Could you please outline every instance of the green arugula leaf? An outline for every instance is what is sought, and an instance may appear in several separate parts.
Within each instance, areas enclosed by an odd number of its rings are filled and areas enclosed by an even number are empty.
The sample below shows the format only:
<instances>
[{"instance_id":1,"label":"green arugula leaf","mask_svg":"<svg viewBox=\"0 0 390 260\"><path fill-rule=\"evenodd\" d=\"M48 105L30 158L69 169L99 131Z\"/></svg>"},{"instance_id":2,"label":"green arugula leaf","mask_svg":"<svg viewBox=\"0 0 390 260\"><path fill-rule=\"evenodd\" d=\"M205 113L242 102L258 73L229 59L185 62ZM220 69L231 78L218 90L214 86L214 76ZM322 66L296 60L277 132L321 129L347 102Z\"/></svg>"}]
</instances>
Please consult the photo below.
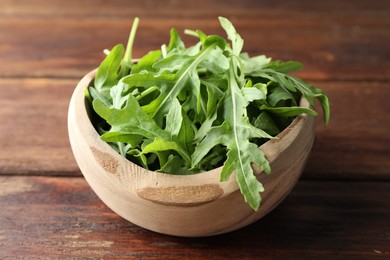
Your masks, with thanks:
<instances>
[{"instance_id":1,"label":"green arugula leaf","mask_svg":"<svg viewBox=\"0 0 390 260\"><path fill-rule=\"evenodd\" d=\"M240 35L236 32L236 30L232 24L229 20L223 17L219 17L219 22L220 20L221 25L226 32L228 36L228 39L231 40L232 44L233 55L239 56L243 47L244 42Z\"/></svg>"},{"instance_id":2,"label":"green arugula leaf","mask_svg":"<svg viewBox=\"0 0 390 260\"><path fill-rule=\"evenodd\" d=\"M105 88L109 88L114 85L118 82L118 72L121 64L122 58L124 51L123 45L119 44L112 49L108 55L103 61L97 70L94 82L94 87L100 92Z\"/></svg>"},{"instance_id":3,"label":"green arugula leaf","mask_svg":"<svg viewBox=\"0 0 390 260\"><path fill-rule=\"evenodd\" d=\"M181 110L182 109L180 104L178 100L177 99L173 99L171 106L168 113L166 117L166 126L165 130L169 132L174 136L178 136L179 133L182 125L183 119L183 118Z\"/></svg>"},{"instance_id":4,"label":"green arugula leaf","mask_svg":"<svg viewBox=\"0 0 390 260\"><path fill-rule=\"evenodd\" d=\"M107 123L111 125L110 131L102 135L102 138L109 137L111 141L121 141L119 140L113 140L115 136L119 137L125 135L139 135L144 136L150 139L153 139L158 137L167 140L172 140L171 135L166 131L161 129L151 117L145 112L141 108L135 98L129 94L128 99L126 106L122 109L110 108L106 106L99 99L93 100L93 107L97 114L107 121ZM117 132L117 135L112 134Z\"/></svg>"},{"instance_id":5,"label":"green arugula leaf","mask_svg":"<svg viewBox=\"0 0 390 260\"><path fill-rule=\"evenodd\" d=\"M319 90L308 84L300 79L274 70L268 69L263 69L262 71L256 74L256 76L262 76L275 82L289 90L291 92L296 92L298 91L307 99L311 106L314 106L314 98L316 98L320 101L322 108L324 112L324 120L326 125L328 124L330 115L330 104L328 98Z\"/></svg>"},{"instance_id":6,"label":"green arugula leaf","mask_svg":"<svg viewBox=\"0 0 390 260\"><path fill-rule=\"evenodd\" d=\"M165 113L168 111L173 98L177 97L180 92L187 86L190 85L196 94L198 100L198 104L197 111L199 111L200 105L200 96L199 98L200 91L200 87L198 75L196 71L197 65L210 53L214 46L212 45L205 49L197 55L195 59L179 70L177 74L174 74L176 78L175 84L171 87L164 86L160 89L161 93L159 97L150 104L149 108L153 118L154 117L157 116L158 120L160 121Z\"/></svg>"},{"instance_id":7,"label":"green arugula leaf","mask_svg":"<svg viewBox=\"0 0 390 260\"><path fill-rule=\"evenodd\" d=\"M275 136L280 133L280 131L273 119L266 111L262 111L256 119L254 123L254 125L255 127L263 130L269 134L270 135Z\"/></svg>"},{"instance_id":8,"label":"green arugula leaf","mask_svg":"<svg viewBox=\"0 0 390 260\"><path fill-rule=\"evenodd\" d=\"M138 149L132 149L127 152L128 155L131 155L138 159L139 163L146 169L148 169L148 161L146 156Z\"/></svg>"},{"instance_id":9,"label":"green arugula leaf","mask_svg":"<svg viewBox=\"0 0 390 260\"><path fill-rule=\"evenodd\" d=\"M174 151L178 152L185 161L187 164L187 166L191 165L191 159L190 157L185 150L181 147L180 147L178 143L173 141L169 141L165 139L161 138L155 138L154 141L147 145L143 148L142 153L145 154L153 152L153 153L158 152L170 150L174 150Z\"/></svg>"},{"instance_id":10,"label":"green arugula leaf","mask_svg":"<svg viewBox=\"0 0 390 260\"><path fill-rule=\"evenodd\" d=\"M275 114L280 117L294 117L296 116L304 113L312 116L316 116L317 114L318 113L313 110L308 108L296 106L288 107L270 107L263 105L260 108L260 110L264 110L269 112Z\"/></svg>"},{"instance_id":11,"label":"green arugula leaf","mask_svg":"<svg viewBox=\"0 0 390 260\"><path fill-rule=\"evenodd\" d=\"M301 69L303 66L300 62L294 61L289 61L285 62L281 61L272 61L274 62L270 62L265 68L267 69L271 69L277 72L284 73L284 74L296 71Z\"/></svg>"},{"instance_id":12,"label":"green arugula leaf","mask_svg":"<svg viewBox=\"0 0 390 260\"><path fill-rule=\"evenodd\" d=\"M267 91L265 87L265 89L260 90L256 87L247 87L241 89L242 95L247 105L248 104L255 100L265 100ZM257 86L260 86L260 84L257 84ZM247 106L246 104L245 108Z\"/></svg>"},{"instance_id":13,"label":"green arugula leaf","mask_svg":"<svg viewBox=\"0 0 390 260\"><path fill-rule=\"evenodd\" d=\"M282 85L278 85L275 87L271 88L270 93L267 97L267 102L271 105L269 106L273 107L277 106L281 101L291 100L292 104L296 106L297 104L297 102L296 102L293 94L287 89L283 86Z\"/></svg>"},{"instance_id":14,"label":"green arugula leaf","mask_svg":"<svg viewBox=\"0 0 390 260\"><path fill-rule=\"evenodd\" d=\"M229 68L229 61L227 57L222 53L224 49L218 48L214 48L209 54L200 64L200 66L206 69L214 74L220 74L226 72Z\"/></svg>"},{"instance_id":15,"label":"green arugula leaf","mask_svg":"<svg viewBox=\"0 0 390 260\"><path fill-rule=\"evenodd\" d=\"M168 50L170 52L175 49L179 50L177 51L181 51L185 50L185 46L178 33L176 29L172 28L170 32L170 40Z\"/></svg>"},{"instance_id":16,"label":"green arugula leaf","mask_svg":"<svg viewBox=\"0 0 390 260\"><path fill-rule=\"evenodd\" d=\"M222 144L228 148L227 159L224 165L221 175L221 180L226 180L235 169L238 183L246 201L253 209L257 210L260 204L260 193L264 189L253 174L252 163L256 163L266 172L270 172L270 167L263 153L256 145L249 142L250 138L272 138L272 136L250 124L248 118L244 116L246 107L248 103L240 90L236 80L236 76L232 67L230 67L228 85L228 90L227 94L224 98L225 117L226 121L220 126L211 128L204 139L198 144L192 158L192 162L193 168L215 145ZM251 153L247 153L248 149Z\"/></svg>"},{"instance_id":17,"label":"green arugula leaf","mask_svg":"<svg viewBox=\"0 0 390 260\"><path fill-rule=\"evenodd\" d=\"M143 72L155 72L154 68L153 70L153 65L160 59L162 55L161 50L156 50L150 52L144 56L133 66L131 70L131 74L135 74Z\"/></svg>"},{"instance_id":18,"label":"green arugula leaf","mask_svg":"<svg viewBox=\"0 0 390 260\"><path fill-rule=\"evenodd\" d=\"M220 85L227 85L227 82L224 80L216 82L215 80L206 79L202 79L201 82L206 88L208 100L207 98L207 105L206 114L207 118L210 118L212 114L216 111L218 102L220 101L224 94L223 89L222 91Z\"/></svg>"},{"instance_id":19,"label":"green arugula leaf","mask_svg":"<svg viewBox=\"0 0 390 260\"><path fill-rule=\"evenodd\" d=\"M161 71L166 71L174 73L177 72L185 66L186 66L195 60L195 57L191 56L185 55L174 54L158 61L153 64L153 69L155 69L155 71L159 71L161 74Z\"/></svg>"},{"instance_id":20,"label":"green arugula leaf","mask_svg":"<svg viewBox=\"0 0 390 260\"><path fill-rule=\"evenodd\" d=\"M244 56L244 57L242 60L243 67L244 69L243 70L245 74L251 74L261 69L270 63L271 59L272 58L268 58L264 55L258 55L260 56L252 57L252 58Z\"/></svg>"},{"instance_id":21,"label":"green arugula leaf","mask_svg":"<svg viewBox=\"0 0 390 260\"><path fill-rule=\"evenodd\" d=\"M327 96L320 90L313 87L310 88L312 88L314 93L316 94L312 95L319 100L323 111L324 113L324 122L326 126L329 124L330 116L330 107L331 105L328 96Z\"/></svg>"},{"instance_id":22,"label":"green arugula leaf","mask_svg":"<svg viewBox=\"0 0 390 260\"><path fill-rule=\"evenodd\" d=\"M166 173L168 173L176 175L188 175L193 174L193 172L183 165L183 161L181 157L179 156L175 156L171 155L166 163L162 166L160 171Z\"/></svg>"},{"instance_id":23,"label":"green arugula leaf","mask_svg":"<svg viewBox=\"0 0 390 260\"><path fill-rule=\"evenodd\" d=\"M121 82L118 82L118 84L113 86L110 90L110 95L112 99L112 105L114 108L121 109L124 105L128 98L125 90L126 86Z\"/></svg>"},{"instance_id":24,"label":"green arugula leaf","mask_svg":"<svg viewBox=\"0 0 390 260\"><path fill-rule=\"evenodd\" d=\"M111 105L111 101L107 98L109 98L107 92L110 90L108 89L107 89L99 91L96 88L92 87L88 87L88 93L92 99L91 104L94 99L98 99L102 102L107 106L109 106Z\"/></svg>"},{"instance_id":25,"label":"green arugula leaf","mask_svg":"<svg viewBox=\"0 0 390 260\"><path fill-rule=\"evenodd\" d=\"M182 112L182 118L183 118L180 130L177 139L179 144L185 149L188 154L192 154L193 153L195 148L194 147L193 142L195 134L194 133L194 128L187 114Z\"/></svg>"}]
</instances>

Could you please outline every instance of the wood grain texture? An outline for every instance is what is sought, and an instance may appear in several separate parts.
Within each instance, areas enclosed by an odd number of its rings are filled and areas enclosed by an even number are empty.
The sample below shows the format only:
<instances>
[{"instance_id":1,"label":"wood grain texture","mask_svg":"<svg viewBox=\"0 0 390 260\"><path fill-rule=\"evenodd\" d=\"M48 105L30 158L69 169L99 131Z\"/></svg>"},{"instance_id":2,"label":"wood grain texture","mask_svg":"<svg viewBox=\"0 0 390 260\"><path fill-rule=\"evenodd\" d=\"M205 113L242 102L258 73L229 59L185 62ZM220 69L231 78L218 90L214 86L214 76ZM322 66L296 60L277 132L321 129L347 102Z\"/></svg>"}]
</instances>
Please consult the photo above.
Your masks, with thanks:
<instances>
[{"instance_id":1,"label":"wood grain texture","mask_svg":"<svg viewBox=\"0 0 390 260\"><path fill-rule=\"evenodd\" d=\"M276 59L293 59L301 61L306 65L306 69L297 75L311 79L390 80L390 46L390 35L387 30L390 26L390 7L386 1L378 1L362 0L356 3L333 0L325 3L313 3L307 0L282 4L269 1L173 1L91 1L61 1L49 2L45 0L31 2L6 0L0 2L0 38L2 43L0 49L0 77L68 77L79 78L98 65L103 57L102 49L111 48L117 43L125 43L132 20L135 16L140 16L141 21L135 45L135 57L140 57L152 49L157 49L168 40L170 27L176 27L180 31L186 28L195 29L201 28L207 33L223 33L217 20L218 14L230 17L245 40L245 50L254 55L264 53Z\"/></svg>"},{"instance_id":2,"label":"wood grain texture","mask_svg":"<svg viewBox=\"0 0 390 260\"><path fill-rule=\"evenodd\" d=\"M215 0L179 1L77 0L0 0L0 146L0 259L127 259L362 259L390 259L389 199L390 153L389 147L390 49L390 6L388 0L327 1ZM326 90L333 103L331 125L325 130L318 118L316 141L302 180L276 211L248 227L225 235L203 239L183 239L160 235L140 228L122 219L111 211L96 197L80 174L70 150L66 128L66 114L70 95L78 81L84 74L96 67L103 57L102 50L120 42L125 43L132 19L136 15L142 19L135 44L135 58L168 41L169 28L202 28L208 33L222 33L216 18L219 14L232 20L245 40L245 49L252 54L264 53L277 59L295 59L305 63L305 69L297 74Z\"/></svg>"},{"instance_id":3,"label":"wood grain texture","mask_svg":"<svg viewBox=\"0 0 390 260\"><path fill-rule=\"evenodd\" d=\"M310 159L305 171L304 178L332 179L340 179L367 180L371 179L382 180L390 180L390 146L389 148L390 140L389 132L390 126L390 87L389 83L367 82L312 82L317 86L326 90L332 102L331 113L331 121L329 127L325 128L320 115L317 119L317 127L316 138Z\"/></svg>"},{"instance_id":4,"label":"wood grain texture","mask_svg":"<svg viewBox=\"0 0 390 260\"><path fill-rule=\"evenodd\" d=\"M78 168L75 163L70 148L67 132L67 126L66 119L69 100L77 80L30 79L0 79L0 117L2 121L0 125L0 163L0 174L73 174L78 173Z\"/></svg>"},{"instance_id":5,"label":"wood grain texture","mask_svg":"<svg viewBox=\"0 0 390 260\"><path fill-rule=\"evenodd\" d=\"M195 238L187 239L160 235L140 228L120 218L106 207L94 194L82 178L24 177L0 177L0 258L5 259L35 258L44 259L62 258L121 259L127 257L135 259L302 259L388 259L390 255L390 183L368 182L333 182L301 181L286 200L274 211L261 220L241 230L219 236L199 239Z\"/></svg>"}]
</instances>

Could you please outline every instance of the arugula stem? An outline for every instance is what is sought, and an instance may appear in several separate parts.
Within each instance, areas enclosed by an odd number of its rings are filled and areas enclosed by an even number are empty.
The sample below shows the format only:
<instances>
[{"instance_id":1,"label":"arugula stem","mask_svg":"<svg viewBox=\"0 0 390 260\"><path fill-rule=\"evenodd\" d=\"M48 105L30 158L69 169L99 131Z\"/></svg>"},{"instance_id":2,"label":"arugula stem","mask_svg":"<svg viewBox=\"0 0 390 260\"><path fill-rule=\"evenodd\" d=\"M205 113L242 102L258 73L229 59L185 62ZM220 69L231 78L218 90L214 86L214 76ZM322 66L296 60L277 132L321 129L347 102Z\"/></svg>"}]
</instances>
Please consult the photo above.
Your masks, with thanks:
<instances>
[{"instance_id":1,"label":"arugula stem","mask_svg":"<svg viewBox=\"0 0 390 260\"><path fill-rule=\"evenodd\" d=\"M137 102L138 101L147 95L159 89L157 86L155 86L153 87L147 88L147 89L140 93L140 95L136 97Z\"/></svg>"},{"instance_id":2,"label":"arugula stem","mask_svg":"<svg viewBox=\"0 0 390 260\"><path fill-rule=\"evenodd\" d=\"M126 157L125 144L120 142L116 142L117 146L119 150L119 153L124 157Z\"/></svg>"},{"instance_id":3,"label":"arugula stem","mask_svg":"<svg viewBox=\"0 0 390 260\"><path fill-rule=\"evenodd\" d=\"M132 50L136 32L139 24L139 19L140 18L136 17L133 22L132 27L130 32L128 41L126 49L124 56L123 61L125 64L129 64L130 66L133 64L132 59Z\"/></svg>"},{"instance_id":4,"label":"arugula stem","mask_svg":"<svg viewBox=\"0 0 390 260\"><path fill-rule=\"evenodd\" d=\"M167 51L166 46L164 43L161 47L161 50L163 58L166 58L167 54Z\"/></svg>"},{"instance_id":5,"label":"arugula stem","mask_svg":"<svg viewBox=\"0 0 390 260\"><path fill-rule=\"evenodd\" d=\"M207 74L208 70L207 68L199 68L197 69L198 75L201 74Z\"/></svg>"},{"instance_id":6,"label":"arugula stem","mask_svg":"<svg viewBox=\"0 0 390 260\"><path fill-rule=\"evenodd\" d=\"M195 37L199 37L196 31L188 29L185 29L184 32L186 35L194 36Z\"/></svg>"}]
</instances>

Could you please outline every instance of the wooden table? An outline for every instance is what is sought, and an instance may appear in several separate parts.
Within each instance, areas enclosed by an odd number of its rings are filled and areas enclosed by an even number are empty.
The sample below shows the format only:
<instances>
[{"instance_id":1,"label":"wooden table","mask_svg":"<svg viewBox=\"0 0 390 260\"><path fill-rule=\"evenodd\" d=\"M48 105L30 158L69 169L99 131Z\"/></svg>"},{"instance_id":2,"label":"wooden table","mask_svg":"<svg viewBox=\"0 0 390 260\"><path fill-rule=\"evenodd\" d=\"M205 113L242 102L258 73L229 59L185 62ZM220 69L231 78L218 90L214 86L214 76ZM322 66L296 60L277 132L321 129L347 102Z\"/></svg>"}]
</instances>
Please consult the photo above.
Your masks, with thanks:
<instances>
[{"instance_id":1,"label":"wooden table","mask_svg":"<svg viewBox=\"0 0 390 260\"><path fill-rule=\"evenodd\" d=\"M0 259L106 258L111 259L328 259L390 259L390 4L388 0L330 1L252 1L248 0L232 1L138 1L0 0L0 180ZM133 17L139 16L141 20L135 44L134 56L138 57L168 41L170 27L176 27L180 32L185 28L202 29L207 33L223 33L217 21L218 14L230 18L245 41L244 49L253 55L263 53L276 59L302 61L307 67L296 74L326 91L333 102L331 125L325 130L319 116L314 148L301 180L283 203L263 219L243 229L224 235L206 238L181 238L162 235L145 230L122 219L105 206L87 185L76 164L69 146L66 125L67 108L70 96L79 79L98 65L104 56L102 50L120 42L125 44Z\"/></svg>"}]
</instances>

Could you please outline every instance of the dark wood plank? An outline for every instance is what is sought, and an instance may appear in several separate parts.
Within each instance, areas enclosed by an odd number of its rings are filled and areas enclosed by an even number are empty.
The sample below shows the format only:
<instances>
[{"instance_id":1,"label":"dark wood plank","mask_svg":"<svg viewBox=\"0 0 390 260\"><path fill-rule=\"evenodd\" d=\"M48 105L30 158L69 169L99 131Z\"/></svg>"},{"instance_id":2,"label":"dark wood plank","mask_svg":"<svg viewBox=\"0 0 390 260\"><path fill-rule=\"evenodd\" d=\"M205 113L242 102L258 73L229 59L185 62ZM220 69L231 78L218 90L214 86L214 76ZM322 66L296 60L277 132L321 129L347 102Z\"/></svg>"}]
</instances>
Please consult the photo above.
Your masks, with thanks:
<instances>
[{"instance_id":1,"label":"dark wood plank","mask_svg":"<svg viewBox=\"0 0 390 260\"><path fill-rule=\"evenodd\" d=\"M333 182L301 181L283 203L271 213L259 221L243 229L224 235L206 238L179 238L162 235L145 230L122 219L106 207L94 194L82 178L22 177L0 177L0 258L29 258L50 259L63 257L80 258L99 258L122 259L126 257L141 259L296 259L389 259L390 252L390 182Z\"/></svg>"},{"instance_id":2,"label":"dark wood plank","mask_svg":"<svg viewBox=\"0 0 390 260\"><path fill-rule=\"evenodd\" d=\"M0 145L2 148L0 151L0 174L79 174L78 169L75 163L69 144L67 132L67 111L72 91L77 84L77 80L26 79L6 79L0 81L0 117L3 121L0 125Z\"/></svg>"},{"instance_id":3,"label":"dark wood plank","mask_svg":"<svg viewBox=\"0 0 390 260\"><path fill-rule=\"evenodd\" d=\"M390 116L389 89L386 83L324 82L311 82L327 91L333 104L332 109L331 122L328 128L324 128L320 115L317 121L317 137L310 159L303 178L336 179L345 179L360 180L365 179L390 180L390 154L388 129L390 129ZM0 117L3 121L0 125L0 145L4 148L0 150L0 174L15 174L76 175L80 174L70 149L68 140L66 119L69 99L78 80L38 79L0 79Z\"/></svg>"},{"instance_id":4,"label":"dark wood plank","mask_svg":"<svg viewBox=\"0 0 390 260\"><path fill-rule=\"evenodd\" d=\"M305 171L304 178L335 179L352 179L356 180L373 179L390 180L390 146L390 137L388 133L390 128L390 87L388 83L383 83L361 82L357 83L351 82L331 82L321 83L312 82L317 86L326 90L332 102L331 115L331 121L329 127L325 128L320 115L317 119L317 129L316 138L311 156Z\"/></svg>"},{"instance_id":5,"label":"dark wood plank","mask_svg":"<svg viewBox=\"0 0 390 260\"><path fill-rule=\"evenodd\" d=\"M390 9L387 0L379 0L371 1L367 0L351 1L344 1L330 0L326 2L311 1L309 0L287 1L283 3L279 3L271 0L260 1L250 0L243 0L239 1L231 0L219 1L199 0L195 3L191 1L178 1L164 2L156 0L144 1L112 0L108 2L107 1L85 0L81 2L76 0L68 1L58 1L36 0L33 2L26 0L2 0L0 4L0 15L7 17L16 17L21 18L38 16L41 17L52 17L65 16L70 18L91 17L96 17L100 18L113 17L128 18L129 16L158 17L183 18L181 17L202 18L209 16L222 15L226 16L232 13L252 16L260 13L264 15L277 13L282 15L295 14L305 15L305 12L313 12L323 14L330 16L355 13L358 11L363 15L377 15L386 16Z\"/></svg>"},{"instance_id":6,"label":"dark wood plank","mask_svg":"<svg viewBox=\"0 0 390 260\"><path fill-rule=\"evenodd\" d=\"M313 1L295 1L283 4L270 1L204 1L163 2L159 1L114 1L88 1L70 3L63 1L50 2L45 0L35 2L6 0L0 2L0 34L1 44L0 77L79 77L98 65L103 57L101 51L105 48L110 48L117 43L126 41L131 22L134 16L141 16L141 22L135 46L135 56L138 57L168 41L169 29L176 26L181 32L184 28L202 28L208 33L223 33L217 21L216 13L230 17L245 40L245 50L254 55L264 53L276 59L296 59L306 64L306 69L298 74L303 77L313 79L390 80L389 46L390 8L387 1L362 1L351 3L333 0L325 3L312 3Z\"/></svg>"}]
</instances>

